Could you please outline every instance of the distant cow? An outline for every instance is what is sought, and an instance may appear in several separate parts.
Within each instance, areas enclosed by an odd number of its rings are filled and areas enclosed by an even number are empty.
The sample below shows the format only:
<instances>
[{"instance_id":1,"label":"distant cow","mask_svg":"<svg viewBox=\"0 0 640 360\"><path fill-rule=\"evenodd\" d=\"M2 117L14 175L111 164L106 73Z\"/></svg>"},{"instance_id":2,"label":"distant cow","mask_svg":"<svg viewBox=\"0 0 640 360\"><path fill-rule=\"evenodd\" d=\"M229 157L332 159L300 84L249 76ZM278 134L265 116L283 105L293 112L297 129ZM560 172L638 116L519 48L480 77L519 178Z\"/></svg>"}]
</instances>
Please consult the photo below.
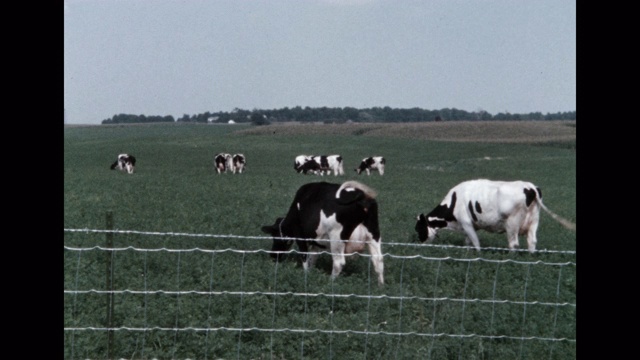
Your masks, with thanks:
<instances>
[{"instance_id":1,"label":"distant cow","mask_svg":"<svg viewBox=\"0 0 640 360\"><path fill-rule=\"evenodd\" d=\"M345 254L358 253L363 251L366 243L374 269L378 275L378 283L383 285L383 257L381 251L381 239L378 222L378 205L375 199L375 191L356 181L347 181L341 185L324 182L308 183L299 188L286 216L277 218L274 225L264 226L260 229L274 237L271 256L277 261L281 260L283 253L289 250L295 240L302 257L303 267L306 271L313 266L319 252L329 249L333 258L333 277L338 276L346 262Z\"/></svg>"},{"instance_id":2,"label":"distant cow","mask_svg":"<svg viewBox=\"0 0 640 360\"><path fill-rule=\"evenodd\" d=\"M299 155L295 158L294 163L294 169L299 173L304 172L301 168L305 163L312 159L313 156L305 155Z\"/></svg>"},{"instance_id":3,"label":"distant cow","mask_svg":"<svg viewBox=\"0 0 640 360\"><path fill-rule=\"evenodd\" d=\"M223 173L221 172L233 171L234 169L233 160L231 154L225 153L219 153L214 156L214 166L218 174Z\"/></svg>"},{"instance_id":4,"label":"distant cow","mask_svg":"<svg viewBox=\"0 0 640 360\"><path fill-rule=\"evenodd\" d=\"M415 228L421 241L431 242L436 237L438 229L448 229L466 233L465 241L467 245L473 244L479 252L480 246L476 230L480 229L495 233L507 233L509 249L513 250L519 247L518 235L527 235L528 249L531 253L535 252L537 240L536 235L539 222L539 209L542 208L565 227L574 230L576 225L552 212L543 204L541 190L532 183L523 181L517 181L509 182L480 179L462 182L451 189L439 205L426 215L422 214L418 215Z\"/></svg>"},{"instance_id":5,"label":"distant cow","mask_svg":"<svg viewBox=\"0 0 640 360\"><path fill-rule=\"evenodd\" d=\"M362 171L366 171L367 175L370 175L370 170L378 170L379 174L382 175L384 174L384 169L386 161L384 157L380 156L375 156L373 157L369 157L362 160L360 164L355 170L360 175Z\"/></svg>"},{"instance_id":6,"label":"distant cow","mask_svg":"<svg viewBox=\"0 0 640 360\"><path fill-rule=\"evenodd\" d=\"M330 174L332 170L335 176L344 175L343 163L341 155L331 155L327 156L323 155L317 156L300 155L295 158L294 165L294 169L299 173L306 174L310 172L317 175Z\"/></svg>"},{"instance_id":7,"label":"distant cow","mask_svg":"<svg viewBox=\"0 0 640 360\"><path fill-rule=\"evenodd\" d=\"M116 169L123 171L125 171L129 174L134 174L136 160L134 156L127 154L120 154L117 159L110 167L111 170Z\"/></svg>"},{"instance_id":8,"label":"distant cow","mask_svg":"<svg viewBox=\"0 0 640 360\"><path fill-rule=\"evenodd\" d=\"M339 155L329 155L327 156L323 155L318 156L313 156L309 161L313 160L318 163L320 167L320 171L315 171L314 173L321 175L325 174L330 175L332 170L335 176L344 175L343 162L343 158Z\"/></svg>"},{"instance_id":9,"label":"distant cow","mask_svg":"<svg viewBox=\"0 0 640 360\"><path fill-rule=\"evenodd\" d=\"M233 154L232 159L233 168L232 170L234 174L238 171L238 173L242 173L246 165L246 159L244 155L242 154Z\"/></svg>"},{"instance_id":10,"label":"distant cow","mask_svg":"<svg viewBox=\"0 0 640 360\"><path fill-rule=\"evenodd\" d=\"M297 169L298 173L302 173L306 175L306 174L310 172L317 175L322 175L323 171L320 165L316 160L312 159L305 161L301 166L300 165Z\"/></svg>"}]
</instances>

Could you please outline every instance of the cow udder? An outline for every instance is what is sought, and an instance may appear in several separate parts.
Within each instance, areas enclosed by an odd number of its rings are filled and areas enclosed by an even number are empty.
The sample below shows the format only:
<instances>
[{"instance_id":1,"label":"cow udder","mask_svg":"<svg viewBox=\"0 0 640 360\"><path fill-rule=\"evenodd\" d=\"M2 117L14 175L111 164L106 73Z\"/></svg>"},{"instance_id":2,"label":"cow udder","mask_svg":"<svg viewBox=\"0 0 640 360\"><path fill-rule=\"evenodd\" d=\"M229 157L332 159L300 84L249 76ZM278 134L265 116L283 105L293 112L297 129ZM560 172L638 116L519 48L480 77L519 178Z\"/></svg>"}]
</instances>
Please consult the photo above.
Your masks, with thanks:
<instances>
[{"instance_id":1,"label":"cow udder","mask_svg":"<svg viewBox=\"0 0 640 360\"><path fill-rule=\"evenodd\" d=\"M358 253L363 252L366 244L369 241L373 241L371 233L367 230L365 226L359 224L350 236L350 240L346 242L345 247L345 254Z\"/></svg>"}]
</instances>

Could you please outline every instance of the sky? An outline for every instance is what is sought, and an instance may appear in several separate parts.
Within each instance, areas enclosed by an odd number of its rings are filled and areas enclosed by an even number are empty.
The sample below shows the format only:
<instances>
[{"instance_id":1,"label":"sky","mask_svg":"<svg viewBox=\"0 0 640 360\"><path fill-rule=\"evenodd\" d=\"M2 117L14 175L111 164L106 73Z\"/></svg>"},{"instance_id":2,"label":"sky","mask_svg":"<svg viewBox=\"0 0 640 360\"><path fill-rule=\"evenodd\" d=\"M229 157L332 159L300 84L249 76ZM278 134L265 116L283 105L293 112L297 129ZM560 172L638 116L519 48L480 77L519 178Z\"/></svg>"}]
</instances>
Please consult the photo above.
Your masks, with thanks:
<instances>
[{"instance_id":1,"label":"sky","mask_svg":"<svg viewBox=\"0 0 640 360\"><path fill-rule=\"evenodd\" d=\"M492 114L540 112L544 114L576 110L576 0L152 0L64 0L64 96L65 124L97 124L118 114L179 117L210 112L301 107L375 107L439 109L452 108L468 111L486 111Z\"/></svg>"}]
</instances>

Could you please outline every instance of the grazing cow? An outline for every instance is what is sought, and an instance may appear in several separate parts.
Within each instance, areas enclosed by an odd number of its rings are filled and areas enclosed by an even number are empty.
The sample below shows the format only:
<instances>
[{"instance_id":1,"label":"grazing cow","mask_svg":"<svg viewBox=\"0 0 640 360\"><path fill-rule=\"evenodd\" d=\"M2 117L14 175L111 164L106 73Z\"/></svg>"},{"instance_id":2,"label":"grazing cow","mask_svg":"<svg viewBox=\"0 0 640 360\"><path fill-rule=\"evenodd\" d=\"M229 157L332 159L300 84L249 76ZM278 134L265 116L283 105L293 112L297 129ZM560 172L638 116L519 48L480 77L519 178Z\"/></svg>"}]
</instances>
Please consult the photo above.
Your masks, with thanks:
<instances>
[{"instance_id":1,"label":"grazing cow","mask_svg":"<svg viewBox=\"0 0 640 360\"><path fill-rule=\"evenodd\" d=\"M381 251L381 239L378 222L378 205L375 199L376 194L373 190L356 181L346 181L343 185L324 182L308 183L299 188L286 216L277 218L274 225L264 226L260 229L274 237L271 256L277 261L281 260L284 252L288 251L295 241L301 254L304 269L307 270L313 266L320 251L329 249L333 258L332 277L338 276L346 262L345 254L358 253L362 252L366 243L380 284L384 284L383 273L383 257Z\"/></svg>"},{"instance_id":2,"label":"grazing cow","mask_svg":"<svg viewBox=\"0 0 640 360\"><path fill-rule=\"evenodd\" d=\"M532 183L523 181L514 181L510 182L480 179L462 182L451 189L439 205L426 215L422 214L418 215L415 228L421 242L431 242L436 237L438 229L448 229L466 233L466 245L472 244L479 252L480 246L476 230L480 229L495 233L507 233L509 249L514 250L519 247L518 235L527 235L528 249L531 253L535 252L537 240L536 233L539 222L539 208L543 209L566 228L574 230L576 225L553 213L543 204L541 190Z\"/></svg>"},{"instance_id":3,"label":"grazing cow","mask_svg":"<svg viewBox=\"0 0 640 360\"><path fill-rule=\"evenodd\" d=\"M294 168L297 172L306 174L309 172L318 175L330 174L332 170L335 176L344 175L343 163L341 155L331 155L327 156L323 155L319 156L314 156L300 155L295 158L294 164Z\"/></svg>"},{"instance_id":4,"label":"grazing cow","mask_svg":"<svg viewBox=\"0 0 640 360\"><path fill-rule=\"evenodd\" d=\"M320 170L319 174L321 175L325 174L330 175L332 170L334 172L334 176L344 175L343 162L343 158L339 155L330 155L328 156L322 155L320 156L313 156L312 159L316 161L320 166Z\"/></svg>"},{"instance_id":5,"label":"grazing cow","mask_svg":"<svg viewBox=\"0 0 640 360\"><path fill-rule=\"evenodd\" d=\"M301 167L313 157L313 156L304 155L300 155L296 157L294 161L294 168L298 173L302 172Z\"/></svg>"},{"instance_id":6,"label":"grazing cow","mask_svg":"<svg viewBox=\"0 0 640 360\"><path fill-rule=\"evenodd\" d=\"M305 162L297 169L298 173L302 173L306 175L309 171L310 172L317 175L319 174L322 175L322 169L320 165L316 160L312 159L309 160Z\"/></svg>"},{"instance_id":7,"label":"grazing cow","mask_svg":"<svg viewBox=\"0 0 640 360\"><path fill-rule=\"evenodd\" d=\"M129 174L134 174L136 160L134 156L127 154L119 154L117 159L110 167L111 170L116 169L123 171L125 171Z\"/></svg>"},{"instance_id":8,"label":"grazing cow","mask_svg":"<svg viewBox=\"0 0 640 360\"><path fill-rule=\"evenodd\" d=\"M234 154L232 157L233 169L233 173L235 174L237 170L239 172L237 173L242 173L246 165L246 159L244 155L242 154Z\"/></svg>"},{"instance_id":9,"label":"grazing cow","mask_svg":"<svg viewBox=\"0 0 640 360\"><path fill-rule=\"evenodd\" d=\"M373 156L375 157L370 157L363 159L358 168L354 169L357 173L359 175L362 171L366 171L367 175L370 175L370 170L378 170L379 174L382 175L384 174L384 169L386 161L384 157L380 156Z\"/></svg>"},{"instance_id":10,"label":"grazing cow","mask_svg":"<svg viewBox=\"0 0 640 360\"><path fill-rule=\"evenodd\" d=\"M303 155L299 155L295 158L294 163L294 169L297 171L299 167L303 165L305 162L309 161L312 157L313 156Z\"/></svg>"},{"instance_id":11,"label":"grazing cow","mask_svg":"<svg viewBox=\"0 0 640 360\"><path fill-rule=\"evenodd\" d=\"M214 156L214 166L218 174L223 173L221 172L226 172L229 170L233 171L234 169L233 160L231 154L225 153L219 153Z\"/></svg>"}]
</instances>

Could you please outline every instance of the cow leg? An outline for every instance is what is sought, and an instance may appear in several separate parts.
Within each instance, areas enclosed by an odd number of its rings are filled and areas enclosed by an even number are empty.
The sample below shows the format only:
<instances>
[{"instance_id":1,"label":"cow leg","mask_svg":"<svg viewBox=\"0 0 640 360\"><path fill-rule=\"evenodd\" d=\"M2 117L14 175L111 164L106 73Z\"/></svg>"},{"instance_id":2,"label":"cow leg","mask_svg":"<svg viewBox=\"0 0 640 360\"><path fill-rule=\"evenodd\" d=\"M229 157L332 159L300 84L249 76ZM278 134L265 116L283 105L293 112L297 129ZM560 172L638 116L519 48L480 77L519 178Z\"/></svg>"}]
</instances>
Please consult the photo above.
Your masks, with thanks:
<instances>
[{"instance_id":1,"label":"cow leg","mask_svg":"<svg viewBox=\"0 0 640 360\"><path fill-rule=\"evenodd\" d=\"M306 262L302 263L306 271L307 270L313 268L321 250L322 249L314 245L309 245L308 249L309 253L307 257Z\"/></svg>"},{"instance_id":2,"label":"cow leg","mask_svg":"<svg viewBox=\"0 0 640 360\"><path fill-rule=\"evenodd\" d=\"M523 233L523 235L525 230L527 235L528 250L530 253L534 253L536 249L537 241L537 237L536 235L539 222L539 208L535 206L528 210L526 215L522 221L521 221Z\"/></svg>"},{"instance_id":3,"label":"cow leg","mask_svg":"<svg viewBox=\"0 0 640 360\"><path fill-rule=\"evenodd\" d=\"M370 176L370 169L368 168L366 168L367 175Z\"/></svg>"},{"instance_id":4,"label":"cow leg","mask_svg":"<svg viewBox=\"0 0 640 360\"><path fill-rule=\"evenodd\" d=\"M317 250L314 246L312 253L309 254L307 259L305 271L307 269L313 268L315 264L318 254Z\"/></svg>"},{"instance_id":5,"label":"cow leg","mask_svg":"<svg viewBox=\"0 0 640 360\"><path fill-rule=\"evenodd\" d=\"M463 224L462 227L467 236L466 240L465 241L468 246L469 242L469 239L473 245L476 249L476 250L480 251L480 248L479 239L476 232L473 228L473 224Z\"/></svg>"},{"instance_id":6,"label":"cow leg","mask_svg":"<svg viewBox=\"0 0 640 360\"><path fill-rule=\"evenodd\" d=\"M369 247L369 252L371 256L371 260L375 271L378 275L378 284L383 286L384 282L383 273L384 268L383 261L383 256L381 250L381 238L377 241L373 239L369 239L368 243Z\"/></svg>"},{"instance_id":7,"label":"cow leg","mask_svg":"<svg viewBox=\"0 0 640 360\"><path fill-rule=\"evenodd\" d=\"M300 253L301 253L303 268L305 271L309 269L310 268L310 264L311 254L308 254L309 250L309 245L307 241L303 240L302 240L297 241L297 242Z\"/></svg>"},{"instance_id":8,"label":"cow leg","mask_svg":"<svg viewBox=\"0 0 640 360\"><path fill-rule=\"evenodd\" d=\"M513 231L513 230L507 232L509 247L509 249L513 251L514 250L519 248L518 231L518 230Z\"/></svg>"},{"instance_id":9,"label":"cow leg","mask_svg":"<svg viewBox=\"0 0 640 360\"><path fill-rule=\"evenodd\" d=\"M536 233L537 233L538 222L534 221L530 226L527 233L528 250L530 253L534 253L536 249L537 239Z\"/></svg>"},{"instance_id":10,"label":"cow leg","mask_svg":"<svg viewBox=\"0 0 640 360\"><path fill-rule=\"evenodd\" d=\"M344 241L340 241L339 237L336 238L336 240L332 241L330 247L332 255L333 263L332 277L334 278L339 275L343 267L346 263L346 260L344 254L345 249L345 245Z\"/></svg>"},{"instance_id":11,"label":"cow leg","mask_svg":"<svg viewBox=\"0 0 640 360\"><path fill-rule=\"evenodd\" d=\"M521 225L523 222L523 217L518 214L515 214L509 218L505 224L509 247L510 250L514 250L520 248L519 243L518 234L520 233Z\"/></svg>"}]
</instances>

